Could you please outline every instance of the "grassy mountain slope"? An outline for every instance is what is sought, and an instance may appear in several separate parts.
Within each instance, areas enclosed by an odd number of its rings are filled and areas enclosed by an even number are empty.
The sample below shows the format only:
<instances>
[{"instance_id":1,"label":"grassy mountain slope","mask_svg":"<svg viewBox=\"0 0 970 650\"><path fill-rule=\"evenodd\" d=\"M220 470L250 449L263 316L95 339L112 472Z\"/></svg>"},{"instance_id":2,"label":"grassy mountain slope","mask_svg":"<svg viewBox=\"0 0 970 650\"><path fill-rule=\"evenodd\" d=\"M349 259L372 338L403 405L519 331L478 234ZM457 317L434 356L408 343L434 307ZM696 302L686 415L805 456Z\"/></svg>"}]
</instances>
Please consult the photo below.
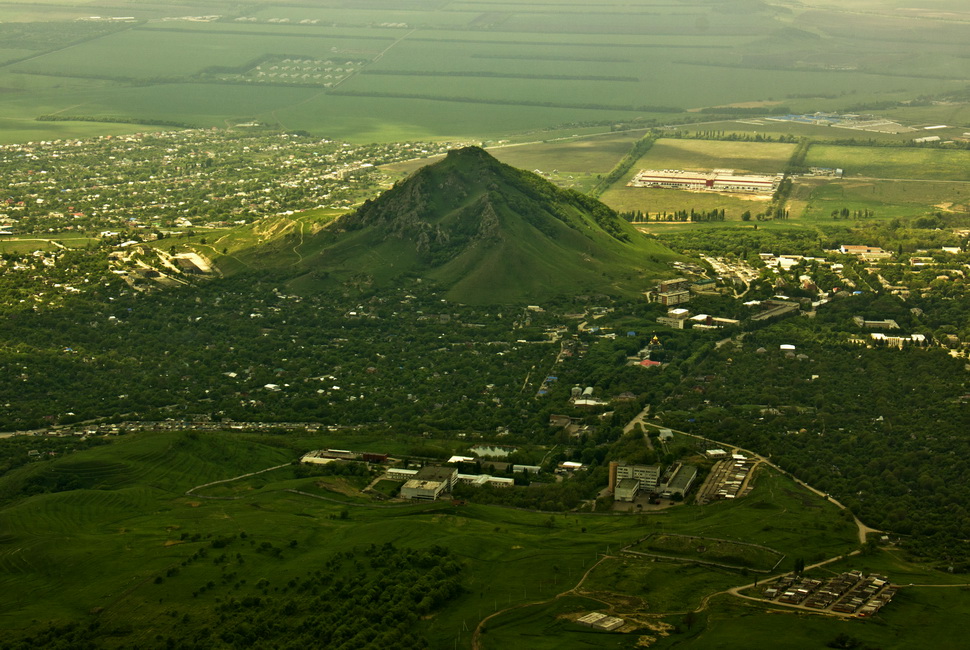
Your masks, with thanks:
<instances>
[{"instance_id":1,"label":"grassy mountain slope","mask_svg":"<svg viewBox=\"0 0 970 650\"><path fill-rule=\"evenodd\" d=\"M561 189L533 174L500 163L479 147L470 147L450 152L444 160L423 168L373 201L369 201L328 228L311 235L293 233L267 245L281 251L292 248L298 236L301 256L297 268L305 272L293 282L304 288L331 281L384 285L403 276L432 280L447 289L449 298L464 303L497 303L537 301L559 295L595 292L626 295L644 290L651 279L663 274L674 253L636 230L601 203L575 191ZM274 256L264 247L238 254L257 266L273 263Z\"/></svg>"}]
</instances>

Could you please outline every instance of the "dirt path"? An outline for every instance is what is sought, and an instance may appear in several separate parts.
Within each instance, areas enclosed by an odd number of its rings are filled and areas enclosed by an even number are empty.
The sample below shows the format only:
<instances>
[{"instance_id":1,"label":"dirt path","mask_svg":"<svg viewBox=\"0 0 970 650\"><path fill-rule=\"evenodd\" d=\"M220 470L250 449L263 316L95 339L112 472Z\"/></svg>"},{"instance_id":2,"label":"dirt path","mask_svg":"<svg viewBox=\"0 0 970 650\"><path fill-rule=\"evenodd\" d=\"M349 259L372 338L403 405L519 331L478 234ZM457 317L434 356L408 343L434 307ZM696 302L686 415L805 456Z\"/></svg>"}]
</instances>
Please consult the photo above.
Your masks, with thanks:
<instances>
[{"instance_id":1,"label":"dirt path","mask_svg":"<svg viewBox=\"0 0 970 650\"><path fill-rule=\"evenodd\" d=\"M481 636L486 623L491 619L517 609L548 603L568 595L582 595L589 598L578 591L591 572L600 564L604 561L616 557L609 555L603 555L583 574L575 586L552 597L541 601L537 601L518 604L495 612L481 620L475 629L472 638L471 646L473 650L480 650L481 646ZM591 598L608 606L610 604L597 598Z\"/></svg>"},{"instance_id":2,"label":"dirt path","mask_svg":"<svg viewBox=\"0 0 970 650\"><path fill-rule=\"evenodd\" d=\"M184 494L188 496L192 495L197 490L219 484L231 482L282 468L291 465L291 463L285 463L280 465L271 467L265 469L252 472L226 479L219 480L203 484L188 489ZM199 495L195 495L199 498L213 498Z\"/></svg>"}]
</instances>

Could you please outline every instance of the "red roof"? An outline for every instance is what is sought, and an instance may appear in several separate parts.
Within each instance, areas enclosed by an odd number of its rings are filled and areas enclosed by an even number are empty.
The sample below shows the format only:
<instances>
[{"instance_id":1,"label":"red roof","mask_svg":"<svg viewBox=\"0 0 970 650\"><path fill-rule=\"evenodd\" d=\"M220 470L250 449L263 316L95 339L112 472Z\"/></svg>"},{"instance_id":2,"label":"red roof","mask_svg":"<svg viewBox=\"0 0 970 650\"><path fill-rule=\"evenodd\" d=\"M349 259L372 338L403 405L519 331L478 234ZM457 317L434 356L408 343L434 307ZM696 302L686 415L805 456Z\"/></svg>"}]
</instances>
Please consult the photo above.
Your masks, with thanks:
<instances>
[{"instance_id":1,"label":"red roof","mask_svg":"<svg viewBox=\"0 0 970 650\"><path fill-rule=\"evenodd\" d=\"M662 362L655 361L648 359L644 359L646 360L641 361L639 365L643 367L653 367L662 365Z\"/></svg>"}]
</instances>

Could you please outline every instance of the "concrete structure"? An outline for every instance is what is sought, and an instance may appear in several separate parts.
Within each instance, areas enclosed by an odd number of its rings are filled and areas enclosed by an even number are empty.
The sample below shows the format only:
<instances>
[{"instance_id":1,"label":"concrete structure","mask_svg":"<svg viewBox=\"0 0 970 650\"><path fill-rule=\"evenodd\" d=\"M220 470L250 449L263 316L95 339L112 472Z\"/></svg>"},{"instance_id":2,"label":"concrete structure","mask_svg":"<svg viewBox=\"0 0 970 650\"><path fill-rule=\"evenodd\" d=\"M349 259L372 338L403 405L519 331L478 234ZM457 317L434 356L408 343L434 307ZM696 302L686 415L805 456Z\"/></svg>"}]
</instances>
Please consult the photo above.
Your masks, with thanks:
<instances>
[{"instance_id":1,"label":"concrete structure","mask_svg":"<svg viewBox=\"0 0 970 650\"><path fill-rule=\"evenodd\" d=\"M304 455L301 459L301 463L308 464L315 464L324 465L335 462L339 462L338 459L315 456L312 453Z\"/></svg>"},{"instance_id":2,"label":"concrete structure","mask_svg":"<svg viewBox=\"0 0 970 650\"><path fill-rule=\"evenodd\" d=\"M871 333L870 336L873 342L895 347L902 348L907 344L925 345L926 339L924 334L915 333L909 336L902 336L900 335L894 336L881 333Z\"/></svg>"},{"instance_id":3,"label":"concrete structure","mask_svg":"<svg viewBox=\"0 0 970 650\"><path fill-rule=\"evenodd\" d=\"M491 477L488 475L464 474L456 474L456 483L459 483L476 486L481 486L487 483L487 480Z\"/></svg>"},{"instance_id":4,"label":"concrete structure","mask_svg":"<svg viewBox=\"0 0 970 650\"><path fill-rule=\"evenodd\" d=\"M898 324L894 319L874 320L866 320L860 316L854 316L853 320L857 326L869 329L886 329L891 330L900 329Z\"/></svg>"},{"instance_id":5,"label":"concrete structure","mask_svg":"<svg viewBox=\"0 0 970 650\"><path fill-rule=\"evenodd\" d=\"M354 460L358 459L358 454L347 450L324 449L311 451L307 453L301 458L301 462L311 464L326 464L334 460Z\"/></svg>"},{"instance_id":6,"label":"concrete structure","mask_svg":"<svg viewBox=\"0 0 970 650\"><path fill-rule=\"evenodd\" d=\"M874 259L879 259L891 257L892 253L886 251L878 247L862 245L840 245L839 252L844 254L855 255L865 260Z\"/></svg>"},{"instance_id":7,"label":"concrete structure","mask_svg":"<svg viewBox=\"0 0 970 650\"><path fill-rule=\"evenodd\" d=\"M670 477L664 485L664 494L668 494L671 496L678 494L684 496L689 490L697 476L698 472L697 468L690 465L676 464L671 472Z\"/></svg>"},{"instance_id":8,"label":"concrete structure","mask_svg":"<svg viewBox=\"0 0 970 650\"><path fill-rule=\"evenodd\" d=\"M717 283L715 279L711 278L701 278L693 281L690 286L690 290L696 293L711 292L716 290Z\"/></svg>"},{"instance_id":9,"label":"concrete structure","mask_svg":"<svg viewBox=\"0 0 970 650\"><path fill-rule=\"evenodd\" d=\"M758 321L780 316L795 312L800 308L799 303L780 300L768 300L761 303L763 310L752 316L750 320Z\"/></svg>"},{"instance_id":10,"label":"concrete structure","mask_svg":"<svg viewBox=\"0 0 970 650\"><path fill-rule=\"evenodd\" d=\"M658 302L664 306L671 306L685 303L689 301L691 296L689 290L679 290L677 291L673 291L657 293L655 301Z\"/></svg>"},{"instance_id":11,"label":"concrete structure","mask_svg":"<svg viewBox=\"0 0 970 650\"><path fill-rule=\"evenodd\" d=\"M632 479L636 480L640 483L640 487L653 490L658 484L663 468L659 465L646 466L642 465L618 465L616 468L616 476L618 483L625 479Z\"/></svg>"},{"instance_id":12,"label":"concrete structure","mask_svg":"<svg viewBox=\"0 0 970 650\"><path fill-rule=\"evenodd\" d=\"M721 317L717 317L706 314L699 314L689 318L693 324L692 328L699 329L718 329L739 324L740 320Z\"/></svg>"},{"instance_id":13,"label":"concrete structure","mask_svg":"<svg viewBox=\"0 0 970 650\"><path fill-rule=\"evenodd\" d=\"M624 626L624 620L620 618L609 616L605 614L597 612L593 612L578 619L576 622L582 625L607 631L612 631Z\"/></svg>"},{"instance_id":14,"label":"concrete structure","mask_svg":"<svg viewBox=\"0 0 970 650\"><path fill-rule=\"evenodd\" d=\"M728 455L726 451L718 448L719 449L708 449L705 453L708 458L714 460L721 460L727 458Z\"/></svg>"},{"instance_id":15,"label":"concrete structure","mask_svg":"<svg viewBox=\"0 0 970 650\"><path fill-rule=\"evenodd\" d=\"M618 481L614 491L614 497L616 501L631 502L636 498L640 487L640 481L630 478L623 478Z\"/></svg>"},{"instance_id":16,"label":"concrete structure","mask_svg":"<svg viewBox=\"0 0 970 650\"><path fill-rule=\"evenodd\" d=\"M685 290L689 289L691 283L690 280L681 277L662 281L657 285L657 292L672 292Z\"/></svg>"},{"instance_id":17,"label":"concrete structure","mask_svg":"<svg viewBox=\"0 0 970 650\"><path fill-rule=\"evenodd\" d=\"M502 477L498 477L488 476L486 482L489 486L498 487L510 487L514 486L514 479L510 478Z\"/></svg>"},{"instance_id":18,"label":"concrete structure","mask_svg":"<svg viewBox=\"0 0 970 650\"><path fill-rule=\"evenodd\" d=\"M676 329L684 329L686 321L690 315L689 310L682 308L673 308L668 311L666 316L657 317L657 323Z\"/></svg>"},{"instance_id":19,"label":"concrete structure","mask_svg":"<svg viewBox=\"0 0 970 650\"><path fill-rule=\"evenodd\" d=\"M414 477L418 472L418 470L405 469L401 468L389 468L385 474L385 477L390 480L395 480L406 481Z\"/></svg>"},{"instance_id":20,"label":"concrete structure","mask_svg":"<svg viewBox=\"0 0 970 650\"><path fill-rule=\"evenodd\" d=\"M405 498L427 500L435 500L445 493L449 493L458 479L457 470L453 468L434 466L427 466L420 469L413 478L405 483L401 490L401 496Z\"/></svg>"},{"instance_id":21,"label":"concrete structure","mask_svg":"<svg viewBox=\"0 0 970 650\"><path fill-rule=\"evenodd\" d=\"M640 490L640 482L634 478L621 478L619 483L616 484L616 488L613 492L613 498L619 501L632 501L637 498L637 494Z\"/></svg>"},{"instance_id":22,"label":"concrete structure","mask_svg":"<svg viewBox=\"0 0 970 650\"><path fill-rule=\"evenodd\" d=\"M719 169L708 172L695 172L679 170L640 170L627 186L702 191L771 194L775 191L783 178L783 174L767 175L738 175L727 169Z\"/></svg>"},{"instance_id":23,"label":"concrete structure","mask_svg":"<svg viewBox=\"0 0 970 650\"><path fill-rule=\"evenodd\" d=\"M513 473L517 473L521 472L527 474L538 474L541 470L541 466L523 465L513 465L512 468Z\"/></svg>"}]
</instances>

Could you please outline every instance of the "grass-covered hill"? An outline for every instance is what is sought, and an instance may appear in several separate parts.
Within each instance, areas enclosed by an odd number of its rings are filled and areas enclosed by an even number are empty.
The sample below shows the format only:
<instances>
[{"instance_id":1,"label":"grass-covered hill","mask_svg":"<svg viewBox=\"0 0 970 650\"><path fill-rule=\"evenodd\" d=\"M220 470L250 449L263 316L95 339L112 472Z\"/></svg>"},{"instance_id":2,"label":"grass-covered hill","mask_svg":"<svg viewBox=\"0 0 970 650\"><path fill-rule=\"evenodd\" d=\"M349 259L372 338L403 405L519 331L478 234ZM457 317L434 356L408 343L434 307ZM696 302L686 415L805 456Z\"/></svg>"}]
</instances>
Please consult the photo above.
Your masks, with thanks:
<instances>
[{"instance_id":1,"label":"grass-covered hill","mask_svg":"<svg viewBox=\"0 0 970 650\"><path fill-rule=\"evenodd\" d=\"M241 251L236 256L255 266L273 266L277 257L292 265L292 255L274 256L272 250L287 251L298 245L302 257L297 267L305 272L293 282L304 288L335 281L382 286L405 277L427 279L445 288L450 299L471 304L532 302L567 294L596 293L619 295L643 291L651 280L663 274L675 253L636 231L608 207L578 192L561 189L536 175L502 164L478 147L450 151L444 160L423 168L388 191L314 235L290 234L248 251Z\"/></svg>"}]
</instances>

